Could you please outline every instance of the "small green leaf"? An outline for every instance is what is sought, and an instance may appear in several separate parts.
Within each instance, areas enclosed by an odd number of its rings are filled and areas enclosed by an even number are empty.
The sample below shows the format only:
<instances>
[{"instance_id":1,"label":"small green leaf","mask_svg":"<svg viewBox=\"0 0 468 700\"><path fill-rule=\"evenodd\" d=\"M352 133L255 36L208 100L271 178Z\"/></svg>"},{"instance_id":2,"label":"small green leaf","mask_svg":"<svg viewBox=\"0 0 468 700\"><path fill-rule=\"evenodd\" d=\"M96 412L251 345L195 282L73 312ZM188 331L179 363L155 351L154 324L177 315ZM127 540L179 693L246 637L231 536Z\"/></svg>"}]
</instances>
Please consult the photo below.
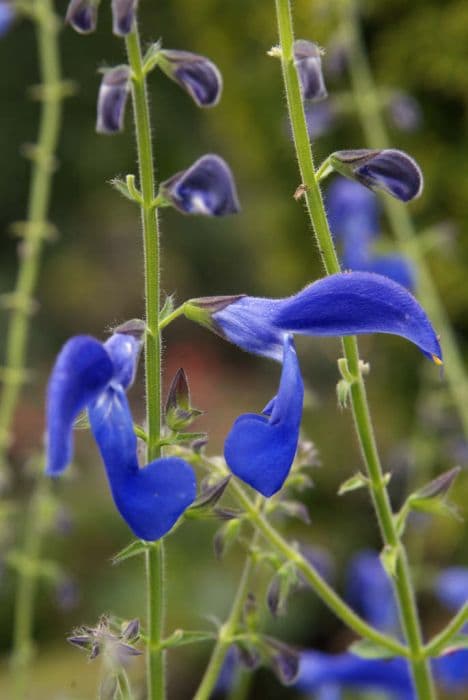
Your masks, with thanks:
<instances>
[{"instance_id":1,"label":"small green leaf","mask_svg":"<svg viewBox=\"0 0 468 700\"><path fill-rule=\"evenodd\" d=\"M348 407L350 395L351 389L351 385L346 379L342 379L338 381L336 386L337 398L339 407L343 409Z\"/></svg>"},{"instance_id":2,"label":"small green leaf","mask_svg":"<svg viewBox=\"0 0 468 700\"><path fill-rule=\"evenodd\" d=\"M216 634L208 631L195 631L178 629L161 643L163 648L174 648L182 646L216 639Z\"/></svg>"},{"instance_id":3,"label":"small green leaf","mask_svg":"<svg viewBox=\"0 0 468 700\"><path fill-rule=\"evenodd\" d=\"M340 496L352 491L362 488L367 487L369 482L366 476L359 472L354 475L341 484L338 491L338 495Z\"/></svg>"},{"instance_id":4,"label":"small green leaf","mask_svg":"<svg viewBox=\"0 0 468 700\"><path fill-rule=\"evenodd\" d=\"M121 179L116 177L110 180L109 184L115 189L123 196L127 199L133 202L135 201L129 190L126 182Z\"/></svg>"},{"instance_id":5,"label":"small green leaf","mask_svg":"<svg viewBox=\"0 0 468 700\"><path fill-rule=\"evenodd\" d=\"M126 560L144 553L152 546L148 543L141 540L135 540L124 548L113 557L112 558L112 564L118 564Z\"/></svg>"},{"instance_id":6,"label":"small green leaf","mask_svg":"<svg viewBox=\"0 0 468 700\"><path fill-rule=\"evenodd\" d=\"M396 569L398 561L399 551L398 546L394 546L386 545L382 551L380 555L380 559L383 567L386 572L390 577L395 578L396 574Z\"/></svg>"},{"instance_id":7,"label":"small green leaf","mask_svg":"<svg viewBox=\"0 0 468 700\"><path fill-rule=\"evenodd\" d=\"M395 657L395 654L387 648L367 639L361 639L351 644L347 651L361 658L368 659L386 659Z\"/></svg>"},{"instance_id":8,"label":"small green leaf","mask_svg":"<svg viewBox=\"0 0 468 700\"><path fill-rule=\"evenodd\" d=\"M160 311L159 318L160 322L172 314L175 308L175 295L168 295L165 299L164 303Z\"/></svg>"}]
</instances>

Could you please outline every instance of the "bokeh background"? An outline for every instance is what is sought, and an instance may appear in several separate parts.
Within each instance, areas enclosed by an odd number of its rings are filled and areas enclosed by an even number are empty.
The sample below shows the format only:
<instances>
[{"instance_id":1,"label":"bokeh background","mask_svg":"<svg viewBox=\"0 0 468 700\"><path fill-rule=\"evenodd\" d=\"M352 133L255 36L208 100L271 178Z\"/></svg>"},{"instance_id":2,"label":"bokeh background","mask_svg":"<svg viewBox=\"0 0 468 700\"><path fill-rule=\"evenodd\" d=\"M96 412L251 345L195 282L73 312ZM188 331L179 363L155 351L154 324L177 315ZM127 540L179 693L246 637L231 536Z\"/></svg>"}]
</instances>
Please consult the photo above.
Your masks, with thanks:
<instances>
[{"instance_id":1,"label":"bokeh background","mask_svg":"<svg viewBox=\"0 0 468 700\"><path fill-rule=\"evenodd\" d=\"M206 152L217 152L230 163L237 181L243 211L239 216L217 220L183 217L170 210L163 210L163 289L178 298L243 292L265 296L288 295L322 274L303 208L291 197L299 182L288 130L279 64L265 54L277 40L273 2L206 0L141 0L142 35L148 42L162 37L165 46L200 52L214 59L224 75L225 90L219 107L199 112L177 86L156 72L150 79L158 178L165 179ZM45 248L38 292L39 310L33 319L28 361L35 379L23 394L17 414L11 460L17 494L27 503L33 470L40 469L45 385L56 352L70 335L87 332L102 338L109 327L143 313L141 240L137 210L109 186L110 178L137 171L130 112L123 135L99 137L94 130L98 69L124 61L122 42L111 34L109 2L101 2L98 32L85 38L65 27L61 40L64 75L77 82L78 94L66 102L51 214L61 236ZM466 277L468 260L468 121L467 117L468 5L464 0L381 0L362 3L362 20L373 69L381 88L408 92L419 101L422 123L408 133L388 120L393 146L409 151L420 163L427 181L423 196L409 207L420 231L440 225L438 237L427 257L464 351L468 334ZM113 507L97 452L85 430L77 438L76 464L56 490L63 505L60 522L47 539L44 556L59 563L72 585L65 596L45 582L40 584L36 614L37 653L30 696L32 700L87 700L94 698L100 669L64 641L74 626L94 623L104 611L128 618L144 614L143 565L136 559L113 568L109 559L132 538ZM384 467L393 470L392 495L397 506L410 484L467 460L456 415L451 411L443 380L414 347L398 339L382 336L362 339L362 355L372 363L368 386ZM338 341L310 340L299 343L302 370L308 386L304 431L319 450L321 465L314 472L315 488L305 495L312 522L307 526L294 521L284 523L292 538L324 550L333 562L334 584L342 590L348 561L359 549L380 546L376 523L365 494L336 495L339 484L360 467L349 411L339 411L336 400ZM196 426L210 431L209 454L217 454L235 415L260 409L276 391L279 369L274 363L247 356L206 331L179 319L165 334L165 386L180 365L188 372L195 405L207 412ZM17 269L17 241L8 233L11 222L24 218L30 163L18 155L23 144L36 138L38 105L27 98L27 87L38 80L35 38L31 24L21 21L1 40L0 181L0 293L12 290ZM200 629L210 615L225 617L240 573L242 550L235 549L220 563L211 550L217 524L207 520L176 531L168 547L170 612L167 625ZM426 631L437 630L447 617L427 589L433 572L451 563L468 564L466 524L447 519L415 524L410 535L420 563L417 571ZM272 633L299 646L339 651L351 637L310 591L302 590L292 599L287 617L273 622L265 611L265 623ZM337 30L339 1L295 0L296 35L330 46ZM171 698L191 698L210 648L207 643L169 654ZM9 698L7 675L15 575L6 565L0 573L0 643L4 658L0 680L0 697ZM335 149L365 146L357 115L351 110L314 142L318 161ZM295 697L292 690L283 690L267 669L256 675L251 698ZM344 95L349 89L349 77L328 73L329 94ZM468 481L462 477L452 493L464 516ZM139 382L130 392L137 417L143 417L142 386ZM20 539L25 505L5 539L7 543ZM0 313L0 344L4 341L7 315ZM134 677L142 676L142 663L135 662ZM267 581L259 578L259 603ZM57 10L64 16L67 3L60 1Z\"/></svg>"}]
</instances>

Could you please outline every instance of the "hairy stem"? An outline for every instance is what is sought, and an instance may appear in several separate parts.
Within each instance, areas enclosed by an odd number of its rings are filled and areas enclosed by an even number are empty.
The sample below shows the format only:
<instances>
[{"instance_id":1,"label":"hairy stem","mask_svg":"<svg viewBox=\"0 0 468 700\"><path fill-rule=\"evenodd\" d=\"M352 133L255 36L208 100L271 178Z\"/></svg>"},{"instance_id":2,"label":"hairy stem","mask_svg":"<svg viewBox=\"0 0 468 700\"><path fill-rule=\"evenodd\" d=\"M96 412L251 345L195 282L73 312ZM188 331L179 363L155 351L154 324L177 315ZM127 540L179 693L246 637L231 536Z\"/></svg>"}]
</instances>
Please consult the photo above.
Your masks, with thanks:
<instances>
[{"instance_id":1,"label":"hairy stem","mask_svg":"<svg viewBox=\"0 0 468 700\"><path fill-rule=\"evenodd\" d=\"M399 606L401 622L410 650L410 662L414 683L418 698L428 700L435 697L435 693L429 665L423 658L423 644L415 598L405 550L396 530L389 498L377 449L368 406L365 386L360 369L360 360L356 337L347 337L342 340L349 371L354 378L351 388L351 403L355 426L363 458L369 477L370 492L385 545L394 553L396 559L395 574L392 579ZM276 0L276 6L281 52L281 59L289 112L299 168L311 223L317 240L323 263L327 274L340 273L340 266L330 232L319 185L316 176L302 100L299 79L294 62L293 49L294 37L291 10L289 0Z\"/></svg>"},{"instance_id":2,"label":"hairy stem","mask_svg":"<svg viewBox=\"0 0 468 700\"><path fill-rule=\"evenodd\" d=\"M431 275L418 239L412 219L405 205L386 195L383 200L386 213L391 227L404 255L413 261L417 274L417 283L418 295L434 325L440 334L445 363L445 370L450 392L461 422L465 437L468 437L468 378L460 351L447 313ZM385 148L389 146L389 139L382 113L382 105L361 36L358 11L353 0L347 0L342 4L343 10L342 17L343 35L347 37L347 46L349 53L348 63L355 105L368 146L373 149Z\"/></svg>"},{"instance_id":3,"label":"hairy stem","mask_svg":"<svg viewBox=\"0 0 468 700\"><path fill-rule=\"evenodd\" d=\"M132 94L138 156L140 183L142 198L141 213L143 233L145 268L146 331L145 352L147 426L147 458L149 462L160 456L161 415L161 347L159 323L160 300L159 259L159 229L157 211L152 205L155 194L155 184L151 129L147 93L146 79L143 68L141 47L137 24L126 39L127 54L132 72ZM164 627L165 601L164 570L164 543L160 541L148 549L146 555L147 607L149 642L147 646L147 700L162 700L165 696L165 653L161 646Z\"/></svg>"}]
</instances>

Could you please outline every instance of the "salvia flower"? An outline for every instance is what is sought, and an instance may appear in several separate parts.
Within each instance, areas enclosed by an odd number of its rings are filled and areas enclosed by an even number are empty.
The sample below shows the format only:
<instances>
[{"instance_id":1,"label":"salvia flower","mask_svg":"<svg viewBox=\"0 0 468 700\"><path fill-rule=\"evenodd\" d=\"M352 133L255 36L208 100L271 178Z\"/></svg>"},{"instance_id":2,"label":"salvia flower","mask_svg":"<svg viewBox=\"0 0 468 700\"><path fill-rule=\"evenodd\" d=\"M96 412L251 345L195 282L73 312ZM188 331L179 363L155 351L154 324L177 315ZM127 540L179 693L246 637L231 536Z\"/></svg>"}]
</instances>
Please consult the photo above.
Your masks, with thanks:
<instances>
[{"instance_id":1,"label":"salvia flower","mask_svg":"<svg viewBox=\"0 0 468 700\"><path fill-rule=\"evenodd\" d=\"M404 256L397 254L376 254L373 250L374 240L379 234L379 201L372 192L355 182L339 177L329 186L327 194L327 201L330 225L335 238L341 240L343 249L341 260L343 268L349 270L358 270L372 272L386 276L410 290L415 287L415 277L413 269L410 263Z\"/></svg>"},{"instance_id":2,"label":"salvia flower","mask_svg":"<svg viewBox=\"0 0 468 700\"><path fill-rule=\"evenodd\" d=\"M118 36L125 36L129 34L133 27L138 0L112 0L113 33Z\"/></svg>"},{"instance_id":3,"label":"salvia flower","mask_svg":"<svg viewBox=\"0 0 468 700\"><path fill-rule=\"evenodd\" d=\"M223 85L222 76L216 65L207 58L190 52L177 50L160 50L158 60L158 64L165 74L180 85L190 96L199 107L211 107L217 105L221 96Z\"/></svg>"},{"instance_id":4,"label":"salvia flower","mask_svg":"<svg viewBox=\"0 0 468 700\"><path fill-rule=\"evenodd\" d=\"M313 42L305 40L295 40L293 49L295 65L297 69L301 85L303 100L321 101L327 97L327 92L322 71L320 47Z\"/></svg>"},{"instance_id":5,"label":"salvia flower","mask_svg":"<svg viewBox=\"0 0 468 700\"><path fill-rule=\"evenodd\" d=\"M401 201L407 202L419 196L423 188L423 178L422 173L416 161L403 151L392 149L374 150L368 149L341 150L334 153L329 157L334 168L343 175L352 179L373 190L380 190L388 193Z\"/></svg>"},{"instance_id":6,"label":"salvia flower","mask_svg":"<svg viewBox=\"0 0 468 700\"><path fill-rule=\"evenodd\" d=\"M161 184L161 194L170 204L181 212L187 214L196 214L210 216L222 216L239 212L240 208L234 179L231 170L225 161L217 155L210 154L202 157L187 169L176 174Z\"/></svg>"},{"instance_id":7,"label":"salvia flower","mask_svg":"<svg viewBox=\"0 0 468 700\"><path fill-rule=\"evenodd\" d=\"M86 408L88 412L91 428L101 453L114 501L121 515L136 536L147 541L157 540L169 531L195 498L196 484L192 468L183 460L173 457L161 458L140 469L137 456L137 442L133 427L133 421L125 392L133 382L141 342L131 334L116 332L104 344L89 336L76 336L68 341L59 354L49 381L47 399L47 475L57 476L62 473L72 459L73 447L73 424L80 412Z\"/></svg>"},{"instance_id":8,"label":"salvia flower","mask_svg":"<svg viewBox=\"0 0 468 700\"><path fill-rule=\"evenodd\" d=\"M186 303L186 316L206 325L231 342L250 352L281 360L284 334L288 333L315 336L340 336L379 333L399 335L414 343L423 353L437 364L442 364L441 348L434 330L424 310L412 295L400 285L383 276L365 272L337 273L314 282L293 296L282 299L259 298L246 296L234 297L232 303L224 303L219 311L215 304L210 308L210 298L194 299Z\"/></svg>"},{"instance_id":9,"label":"salvia flower","mask_svg":"<svg viewBox=\"0 0 468 700\"><path fill-rule=\"evenodd\" d=\"M71 0L68 6L67 12L64 20L71 25L78 33L87 34L95 31L97 24L97 11L99 0Z\"/></svg>"},{"instance_id":10,"label":"salvia flower","mask_svg":"<svg viewBox=\"0 0 468 700\"><path fill-rule=\"evenodd\" d=\"M282 372L278 393L263 410L262 415L252 414L245 414L237 418L225 442L224 451L226 462L234 474L265 496L269 497L281 488L290 470L297 449L302 413L304 390L300 369L292 337L287 335L284 340L284 352Z\"/></svg>"},{"instance_id":11,"label":"salvia flower","mask_svg":"<svg viewBox=\"0 0 468 700\"><path fill-rule=\"evenodd\" d=\"M124 122L125 109L130 89L130 70L128 66L118 66L105 72L103 76L99 90L97 110L96 132L103 134L113 134L122 131Z\"/></svg>"}]
</instances>

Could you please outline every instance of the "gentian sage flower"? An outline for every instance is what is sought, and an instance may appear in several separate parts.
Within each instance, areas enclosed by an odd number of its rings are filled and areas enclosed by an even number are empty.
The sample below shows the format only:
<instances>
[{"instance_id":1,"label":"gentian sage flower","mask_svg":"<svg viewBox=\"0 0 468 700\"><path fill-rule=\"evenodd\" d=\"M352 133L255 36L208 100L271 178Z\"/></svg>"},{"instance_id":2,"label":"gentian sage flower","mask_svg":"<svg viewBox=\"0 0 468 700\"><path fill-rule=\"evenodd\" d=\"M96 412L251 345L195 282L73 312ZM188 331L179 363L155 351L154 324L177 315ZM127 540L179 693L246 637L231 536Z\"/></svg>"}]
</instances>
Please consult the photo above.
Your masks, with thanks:
<instances>
[{"instance_id":1,"label":"gentian sage flower","mask_svg":"<svg viewBox=\"0 0 468 700\"><path fill-rule=\"evenodd\" d=\"M99 90L97 110L96 132L104 134L111 134L119 132L123 129L124 118L126 102L130 91L130 70L128 66L118 66L105 72L103 76Z\"/></svg>"},{"instance_id":2,"label":"gentian sage flower","mask_svg":"<svg viewBox=\"0 0 468 700\"><path fill-rule=\"evenodd\" d=\"M118 36L127 36L132 30L138 3L138 0L112 0L113 33Z\"/></svg>"},{"instance_id":3,"label":"gentian sage flower","mask_svg":"<svg viewBox=\"0 0 468 700\"><path fill-rule=\"evenodd\" d=\"M303 100L319 101L327 97L327 92L322 71L320 47L313 42L305 40L295 40L293 49L294 57L294 62L297 69L301 85Z\"/></svg>"},{"instance_id":4,"label":"gentian sage flower","mask_svg":"<svg viewBox=\"0 0 468 700\"><path fill-rule=\"evenodd\" d=\"M335 180L328 189L327 196L327 203L330 225L334 237L342 241L343 252L341 258L344 269L374 272L388 277L410 290L414 288L415 282L413 270L409 261L403 256L396 254L379 255L373 252L374 240L379 236L379 225L378 221L379 207L379 201L372 192L355 182L340 177Z\"/></svg>"},{"instance_id":5,"label":"gentian sage flower","mask_svg":"<svg viewBox=\"0 0 468 700\"><path fill-rule=\"evenodd\" d=\"M207 58L190 52L177 50L161 50L158 55L158 65L168 77L178 83L190 96L199 107L212 107L218 104L222 91L223 83L221 74L216 65Z\"/></svg>"},{"instance_id":6,"label":"gentian sage flower","mask_svg":"<svg viewBox=\"0 0 468 700\"><path fill-rule=\"evenodd\" d=\"M87 34L95 31L97 24L97 11L99 0L72 0L69 4L65 18L65 21L71 25L78 33Z\"/></svg>"},{"instance_id":7,"label":"gentian sage flower","mask_svg":"<svg viewBox=\"0 0 468 700\"><path fill-rule=\"evenodd\" d=\"M359 149L355 150L345 150L334 152L330 157L330 161L335 170L345 176L352 179L373 190L380 190L388 193L401 201L407 202L419 196L423 188L423 178L422 173L416 161L403 151L392 149L375 150L367 149Z\"/></svg>"},{"instance_id":8,"label":"gentian sage flower","mask_svg":"<svg viewBox=\"0 0 468 700\"><path fill-rule=\"evenodd\" d=\"M176 174L161 184L160 193L173 207L186 214L199 214L209 216L222 216L239 212L240 208L234 179L231 170L225 161L217 155L210 154L202 157L187 169Z\"/></svg>"},{"instance_id":9,"label":"gentian sage flower","mask_svg":"<svg viewBox=\"0 0 468 700\"><path fill-rule=\"evenodd\" d=\"M278 393L263 410L262 415L252 414L245 414L237 418L225 442L224 453L227 464L234 474L265 496L270 497L281 488L288 475L297 449L302 413L304 390L301 374L292 336L286 335L284 341L284 353L281 377Z\"/></svg>"},{"instance_id":10,"label":"gentian sage flower","mask_svg":"<svg viewBox=\"0 0 468 700\"><path fill-rule=\"evenodd\" d=\"M168 532L195 498L196 486L193 470L185 461L174 457L160 458L140 469L137 457L137 442L133 427L133 421L125 392L133 382L141 343L134 335L116 332L104 344L89 336L77 336L69 340L59 353L49 381L47 399L47 475L57 476L63 472L72 458L73 448L73 423L81 411L87 408L92 431L100 450L116 507L135 535L144 540L157 540Z\"/></svg>"},{"instance_id":11,"label":"gentian sage flower","mask_svg":"<svg viewBox=\"0 0 468 700\"><path fill-rule=\"evenodd\" d=\"M283 340L286 333L316 336L338 336L380 333L399 335L414 343L423 353L437 364L442 364L442 356L439 341L425 312L416 300L406 289L389 279L380 275L364 272L351 272L331 275L311 284L293 296L282 299L259 298L246 296L201 298L189 300L185 305L184 312L187 317L206 326L226 339L249 352L281 360L283 353Z\"/></svg>"}]
</instances>

